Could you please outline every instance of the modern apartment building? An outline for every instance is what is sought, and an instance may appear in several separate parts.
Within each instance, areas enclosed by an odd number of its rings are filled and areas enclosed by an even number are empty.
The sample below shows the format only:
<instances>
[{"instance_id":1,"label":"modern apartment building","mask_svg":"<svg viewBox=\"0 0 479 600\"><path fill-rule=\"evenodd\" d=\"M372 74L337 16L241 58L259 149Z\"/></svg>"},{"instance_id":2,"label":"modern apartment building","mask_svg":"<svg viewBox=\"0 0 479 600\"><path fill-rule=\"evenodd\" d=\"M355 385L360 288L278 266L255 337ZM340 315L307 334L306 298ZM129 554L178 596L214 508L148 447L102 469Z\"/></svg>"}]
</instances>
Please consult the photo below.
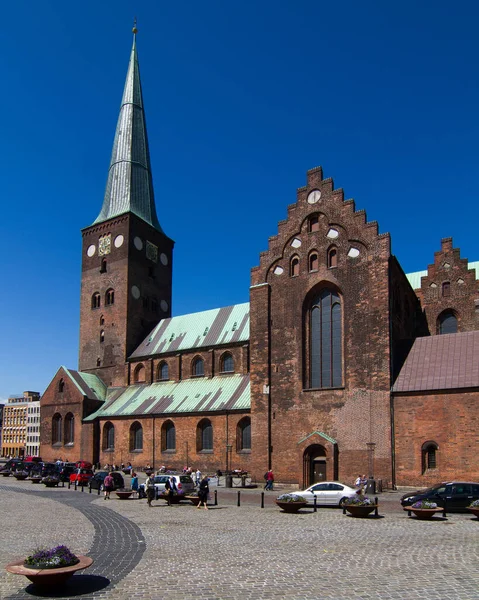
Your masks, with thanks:
<instances>
[{"instance_id":1,"label":"modern apartment building","mask_svg":"<svg viewBox=\"0 0 479 600\"><path fill-rule=\"evenodd\" d=\"M40 394L37 392L25 391L22 396L17 397L13 396L9 398L4 408L3 413L1 452L1 457L23 457L29 454L38 455L39 451L40 423Z\"/></svg>"}]
</instances>

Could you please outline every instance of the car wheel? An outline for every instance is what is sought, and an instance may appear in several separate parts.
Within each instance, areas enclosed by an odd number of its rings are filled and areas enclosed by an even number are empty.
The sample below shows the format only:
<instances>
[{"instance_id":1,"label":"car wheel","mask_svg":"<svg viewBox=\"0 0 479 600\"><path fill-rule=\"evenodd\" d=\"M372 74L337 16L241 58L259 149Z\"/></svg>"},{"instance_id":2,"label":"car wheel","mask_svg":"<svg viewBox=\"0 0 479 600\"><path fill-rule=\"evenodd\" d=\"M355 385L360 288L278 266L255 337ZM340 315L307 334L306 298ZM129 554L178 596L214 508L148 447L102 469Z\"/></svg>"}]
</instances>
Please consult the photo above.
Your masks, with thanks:
<instances>
[{"instance_id":1,"label":"car wheel","mask_svg":"<svg viewBox=\"0 0 479 600\"><path fill-rule=\"evenodd\" d=\"M347 499L348 501L348 498L347 497L343 497L339 502L339 506L340 508L344 508L344 504Z\"/></svg>"}]
</instances>

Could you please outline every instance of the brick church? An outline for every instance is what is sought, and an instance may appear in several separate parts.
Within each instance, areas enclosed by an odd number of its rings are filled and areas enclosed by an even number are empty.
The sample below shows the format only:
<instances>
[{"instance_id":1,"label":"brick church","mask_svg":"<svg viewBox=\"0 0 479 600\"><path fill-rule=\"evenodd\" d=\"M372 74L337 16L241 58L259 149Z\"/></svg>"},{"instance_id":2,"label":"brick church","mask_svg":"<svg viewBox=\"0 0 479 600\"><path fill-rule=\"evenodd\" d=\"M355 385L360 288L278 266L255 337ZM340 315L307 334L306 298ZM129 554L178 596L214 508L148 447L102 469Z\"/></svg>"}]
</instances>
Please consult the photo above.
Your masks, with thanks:
<instances>
[{"instance_id":1,"label":"brick church","mask_svg":"<svg viewBox=\"0 0 479 600\"><path fill-rule=\"evenodd\" d=\"M468 263L447 237L426 271L406 275L391 250L390 234L378 234L378 223L369 221L317 167L307 172L306 185L297 190L296 202L287 207L287 216L251 271L250 302L181 316L171 317L173 242L163 230L156 213L136 45L134 39L117 126L103 204L96 220L83 230L79 361L78 370L60 367L41 398L41 454L44 460L87 460L97 463L126 463L181 468L188 464L207 472L240 468L259 478L271 466L277 480L307 486L316 481L337 479L350 484L361 471L393 485L423 485L451 478L477 479L479 468L479 263Z\"/></svg>"}]
</instances>

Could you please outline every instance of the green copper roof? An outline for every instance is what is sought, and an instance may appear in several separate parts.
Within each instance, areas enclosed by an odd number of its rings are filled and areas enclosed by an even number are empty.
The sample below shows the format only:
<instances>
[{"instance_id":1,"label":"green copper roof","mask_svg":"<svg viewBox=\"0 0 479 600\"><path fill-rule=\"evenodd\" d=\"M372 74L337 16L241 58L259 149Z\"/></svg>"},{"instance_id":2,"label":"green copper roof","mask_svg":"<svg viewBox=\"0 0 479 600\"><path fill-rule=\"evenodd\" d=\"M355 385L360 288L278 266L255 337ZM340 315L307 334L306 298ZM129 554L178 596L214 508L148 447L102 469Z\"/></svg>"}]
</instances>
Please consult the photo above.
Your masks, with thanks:
<instances>
[{"instance_id":1,"label":"green copper roof","mask_svg":"<svg viewBox=\"0 0 479 600\"><path fill-rule=\"evenodd\" d=\"M249 341L249 303L240 304L161 320L151 333L130 356L131 359L162 354L196 348L202 348L225 344Z\"/></svg>"},{"instance_id":2,"label":"green copper roof","mask_svg":"<svg viewBox=\"0 0 479 600\"><path fill-rule=\"evenodd\" d=\"M101 211L94 223L99 223L128 212L132 212L158 230L162 231L156 213L148 143L138 60L135 39L134 39L114 141L104 200Z\"/></svg>"},{"instance_id":3,"label":"green copper roof","mask_svg":"<svg viewBox=\"0 0 479 600\"><path fill-rule=\"evenodd\" d=\"M421 288L421 278L427 276L428 272L429 271L425 270L416 272L405 274L412 288L416 290ZM468 269L475 269L476 275L476 279L479 279L479 261L474 262L468 262Z\"/></svg>"},{"instance_id":4,"label":"green copper roof","mask_svg":"<svg viewBox=\"0 0 479 600\"><path fill-rule=\"evenodd\" d=\"M91 421L97 418L101 418L182 413L203 413L230 410L250 410L250 391L249 374L243 375L219 376L212 378L195 378L174 382L159 382L148 385L134 385L124 388L109 388L107 396L107 400L100 409L84 420Z\"/></svg>"},{"instance_id":5,"label":"green copper roof","mask_svg":"<svg viewBox=\"0 0 479 600\"><path fill-rule=\"evenodd\" d=\"M101 379L97 375L77 371L61 367L69 377L81 393L85 396L91 399L105 400L107 389L107 387Z\"/></svg>"}]
</instances>

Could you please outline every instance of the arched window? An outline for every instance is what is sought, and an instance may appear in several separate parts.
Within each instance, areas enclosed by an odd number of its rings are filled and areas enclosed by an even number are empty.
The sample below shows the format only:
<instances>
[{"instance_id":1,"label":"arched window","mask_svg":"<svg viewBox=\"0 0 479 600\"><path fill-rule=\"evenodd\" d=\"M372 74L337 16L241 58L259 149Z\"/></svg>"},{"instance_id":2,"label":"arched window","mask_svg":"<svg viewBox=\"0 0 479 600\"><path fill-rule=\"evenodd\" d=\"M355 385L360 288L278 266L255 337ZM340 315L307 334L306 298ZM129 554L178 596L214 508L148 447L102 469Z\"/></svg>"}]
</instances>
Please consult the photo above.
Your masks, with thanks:
<instances>
[{"instance_id":1,"label":"arched window","mask_svg":"<svg viewBox=\"0 0 479 600\"><path fill-rule=\"evenodd\" d=\"M338 293L330 289L324 289L314 296L308 310L309 326L309 383L311 388L323 388L336 387L342 385L342 337L341 304Z\"/></svg>"},{"instance_id":2,"label":"arched window","mask_svg":"<svg viewBox=\"0 0 479 600\"><path fill-rule=\"evenodd\" d=\"M115 444L115 433L114 426L111 422L107 422L104 427L103 432L103 450L107 450L109 451L114 450Z\"/></svg>"},{"instance_id":3,"label":"arched window","mask_svg":"<svg viewBox=\"0 0 479 600\"><path fill-rule=\"evenodd\" d=\"M438 444L433 441L428 441L423 444L422 449L422 461L423 473L430 469L437 469L437 452L439 448Z\"/></svg>"},{"instance_id":4,"label":"arched window","mask_svg":"<svg viewBox=\"0 0 479 600\"><path fill-rule=\"evenodd\" d=\"M108 306L113 305L114 303L114 290L111 288L107 290L105 294L105 305Z\"/></svg>"},{"instance_id":5,"label":"arched window","mask_svg":"<svg viewBox=\"0 0 479 600\"><path fill-rule=\"evenodd\" d=\"M328 268L333 268L337 267L337 249L334 247L332 247L328 250L327 261Z\"/></svg>"},{"instance_id":6,"label":"arched window","mask_svg":"<svg viewBox=\"0 0 479 600\"><path fill-rule=\"evenodd\" d=\"M299 275L299 257L295 256L291 259L290 268L290 277L294 277Z\"/></svg>"},{"instance_id":7,"label":"arched window","mask_svg":"<svg viewBox=\"0 0 479 600\"><path fill-rule=\"evenodd\" d=\"M130 452L143 450L143 428L139 422L134 422L130 428Z\"/></svg>"},{"instance_id":8,"label":"arched window","mask_svg":"<svg viewBox=\"0 0 479 600\"><path fill-rule=\"evenodd\" d=\"M100 317L100 322L99 320L100 326L103 326L105 322L105 320L103 314Z\"/></svg>"},{"instance_id":9,"label":"arched window","mask_svg":"<svg viewBox=\"0 0 479 600\"><path fill-rule=\"evenodd\" d=\"M65 417L64 428L64 441L65 445L73 445L74 441L74 416L72 413L68 413Z\"/></svg>"},{"instance_id":10,"label":"arched window","mask_svg":"<svg viewBox=\"0 0 479 600\"><path fill-rule=\"evenodd\" d=\"M198 425L197 430L197 452L206 451L213 451L213 429L211 421L207 419L203 419Z\"/></svg>"},{"instance_id":11,"label":"arched window","mask_svg":"<svg viewBox=\"0 0 479 600\"><path fill-rule=\"evenodd\" d=\"M249 417L245 417L239 421L237 428L237 450L240 451L247 450L251 450L251 420Z\"/></svg>"},{"instance_id":12,"label":"arched window","mask_svg":"<svg viewBox=\"0 0 479 600\"><path fill-rule=\"evenodd\" d=\"M58 383L58 392L61 393L65 390L64 389L65 383L63 378L61 378Z\"/></svg>"},{"instance_id":13,"label":"arched window","mask_svg":"<svg viewBox=\"0 0 479 600\"><path fill-rule=\"evenodd\" d=\"M162 426L162 451L176 451L176 430L175 426L173 422L169 420L165 422Z\"/></svg>"},{"instance_id":14,"label":"arched window","mask_svg":"<svg viewBox=\"0 0 479 600\"><path fill-rule=\"evenodd\" d=\"M308 226L308 231L311 232L319 231L319 219L318 215L313 215L309 217Z\"/></svg>"},{"instance_id":15,"label":"arched window","mask_svg":"<svg viewBox=\"0 0 479 600\"><path fill-rule=\"evenodd\" d=\"M62 443L62 418L60 414L56 412L52 419L52 443L53 445Z\"/></svg>"},{"instance_id":16,"label":"arched window","mask_svg":"<svg viewBox=\"0 0 479 600\"><path fill-rule=\"evenodd\" d=\"M105 334L104 330L101 330L100 333L100 343L104 343L105 338Z\"/></svg>"},{"instance_id":17,"label":"arched window","mask_svg":"<svg viewBox=\"0 0 479 600\"><path fill-rule=\"evenodd\" d=\"M159 364L157 374L157 380L160 381L164 381L169 379L169 370L167 362L163 361Z\"/></svg>"},{"instance_id":18,"label":"arched window","mask_svg":"<svg viewBox=\"0 0 479 600\"><path fill-rule=\"evenodd\" d=\"M143 364L138 364L140 365L137 365L134 371L134 383L144 383L145 381L146 376L146 372L145 368Z\"/></svg>"},{"instance_id":19,"label":"arched window","mask_svg":"<svg viewBox=\"0 0 479 600\"><path fill-rule=\"evenodd\" d=\"M195 358L192 364L192 375L195 376L204 376L204 362L202 358L198 357L196 358Z\"/></svg>"},{"instance_id":20,"label":"arched window","mask_svg":"<svg viewBox=\"0 0 479 600\"><path fill-rule=\"evenodd\" d=\"M107 271L107 260L103 258L101 262L100 273L106 273Z\"/></svg>"},{"instance_id":21,"label":"arched window","mask_svg":"<svg viewBox=\"0 0 479 600\"><path fill-rule=\"evenodd\" d=\"M309 256L309 271L317 271L319 267L319 264L318 255L316 252L312 252Z\"/></svg>"},{"instance_id":22,"label":"arched window","mask_svg":"<svg viewBox=\"0 0 479 600\"><path fill-rule=\"evenodd\" d=\"M457 333L458 327L457 318L453 311L449 310L440 314L438 318L438 334L446 334Z\"/></svg>"},{"instance_id":23,"label":"arched window","mask_svg":"<svg viewBox=\"0 0 479 600\"><path fill-rule=\"evenodd\" d=\"M234 372L234 361L233 356L229 353L224 353L221 358L220 365L221 363L221 372L226 373L230 373Z\"/></svg>"},{"instance_id":24,"label":"arched window","mask_svg":"<svg viewBox=\"0 0 479 600\"><path fill-rule=\"evenodd\" d=\"M101 297L99 293L97 292L96 292L92 295L91 302L91 308L94 309L100 308L101 302Z\"/></svg>"},{"instance_id":25,"label":"arched window","mask_svg":"<svg viewBox=\"0 0 479 600\"><path fill-rule=\"evenodd\" d=\"M450 295L450 282L443 282L442 285L442 296L445 297L449 297Z\"/></svg>"}]
</instances>

